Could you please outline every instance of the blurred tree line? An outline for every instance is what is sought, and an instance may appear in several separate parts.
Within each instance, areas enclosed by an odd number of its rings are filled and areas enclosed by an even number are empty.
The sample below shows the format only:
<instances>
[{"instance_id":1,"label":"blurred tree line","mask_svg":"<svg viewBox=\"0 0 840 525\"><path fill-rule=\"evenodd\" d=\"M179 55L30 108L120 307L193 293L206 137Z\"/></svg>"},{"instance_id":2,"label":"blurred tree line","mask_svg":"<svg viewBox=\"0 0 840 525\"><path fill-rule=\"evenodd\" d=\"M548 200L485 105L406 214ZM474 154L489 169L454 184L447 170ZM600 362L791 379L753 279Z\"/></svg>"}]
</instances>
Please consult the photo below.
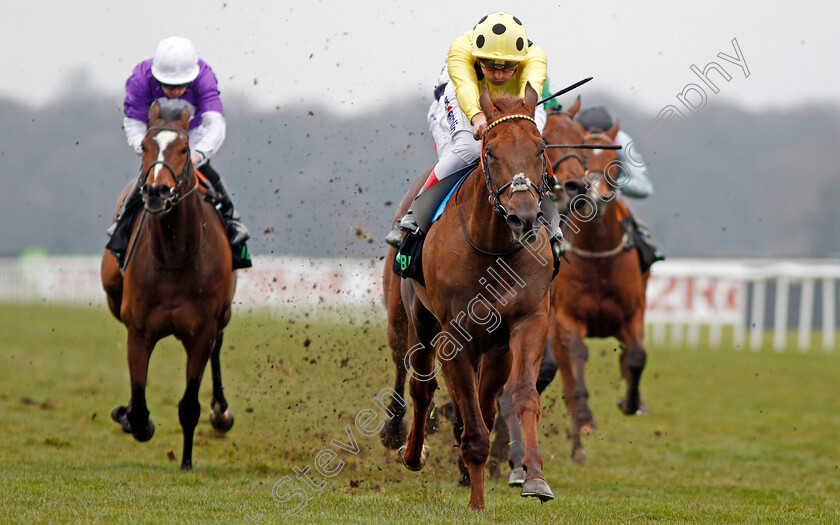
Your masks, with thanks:
<instances>
[{"instance_id":1,"label":"blurred tree line","mask_svg":"<svg viewBox=\"0 0 840 525\"><path fill-rule=\"evenodd\" d=\"M581 90L583 106L605 104L633 137L646 158L656 191L647 201L629 201L639 217L649 224L660 247L669 256L822 257L840 254L840 152L839 109L829 105L807 105L779 111L750 112L713 100L679 131L653 145L642 131L655 115L591 90ZM228 127L226 143L212 162L231 187L237 205L252 233L251 250L254 254L375 257L385 253L384 237L408 183L437 161L425 121L429 99L393 100L351 116L336 114L315 102L301 101L258 111L244 99L225 99ZM139 159L127 148L121 128L121 100L98 96L79 78L64 98L38 109L0 98L0 256L13 256L32 246L54 253L92 254L101 252L118 193L139 171Z\"/></svg>"}]
</instances>

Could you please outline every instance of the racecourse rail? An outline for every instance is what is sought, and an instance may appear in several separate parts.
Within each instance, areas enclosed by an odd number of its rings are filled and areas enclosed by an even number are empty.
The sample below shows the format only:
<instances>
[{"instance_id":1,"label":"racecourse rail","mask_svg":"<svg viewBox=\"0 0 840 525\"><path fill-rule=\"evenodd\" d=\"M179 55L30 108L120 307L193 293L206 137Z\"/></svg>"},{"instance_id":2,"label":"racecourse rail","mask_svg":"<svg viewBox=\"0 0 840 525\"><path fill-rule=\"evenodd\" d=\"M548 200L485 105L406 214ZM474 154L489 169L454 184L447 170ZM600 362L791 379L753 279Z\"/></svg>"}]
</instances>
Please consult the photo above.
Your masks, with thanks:
<instances>
[{"instance_id":1,"label":"racecourse rail","mask_svg":"<svg viewBox=\"0 0 840 525\"><path fill-rule=\"evenodd\" d=\"M837 288L840 277L840 260L722 259L672 259L655 264L648 287L646 318L648 340L661 345L696 347L703 337L710 347L719 347L726 335L734 347L758 350L768 346L782 352L789 344L803 351L813 350L834 351L837 322ZM378 312L384 317L384 309L381 305L381 259L332 259L254 256L254 268L240 271L235 302L238 311L265 307L281 313L297 310L312 315L341 315L348 312ZM0 301L105 306L105 297L99 278L100 259L96 256L52 256L34 255L17 258L0 258Z\"/></svg>"}]
</instances>

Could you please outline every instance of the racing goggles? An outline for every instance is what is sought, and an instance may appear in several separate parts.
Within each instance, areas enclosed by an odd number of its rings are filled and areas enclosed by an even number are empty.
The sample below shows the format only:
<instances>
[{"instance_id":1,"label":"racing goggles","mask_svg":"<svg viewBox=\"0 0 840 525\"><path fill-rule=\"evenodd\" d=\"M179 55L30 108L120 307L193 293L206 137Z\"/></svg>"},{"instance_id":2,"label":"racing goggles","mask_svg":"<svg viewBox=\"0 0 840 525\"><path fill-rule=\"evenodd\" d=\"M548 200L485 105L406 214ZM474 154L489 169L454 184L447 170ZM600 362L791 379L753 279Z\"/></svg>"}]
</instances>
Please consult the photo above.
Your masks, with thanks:
<instances>
[{"instance_id":1,"label":"racing goggles","mask_svg":"<svg viewBox=\"0 0 840 525\"><path fill-rule=\"evenodd\" d=\"M187 88L192 83L190 82L176 85L170 84L160 83L159 81L159 85L163 88L165 88L171 90L177 90Z\"/></svg>"},{"instance_id":2,"label":"racing goggles","mask_svg":"<svg viewBox=\"0 0 840 525\"><path fill-rule=\"evenodd\" d=\"M514 71L519 64L518 62L497 60L492 60L479 58L478 60L480 64L484 69L491 70L497 70L501 71L508 72Z\"/></svg>"}]
</instances>

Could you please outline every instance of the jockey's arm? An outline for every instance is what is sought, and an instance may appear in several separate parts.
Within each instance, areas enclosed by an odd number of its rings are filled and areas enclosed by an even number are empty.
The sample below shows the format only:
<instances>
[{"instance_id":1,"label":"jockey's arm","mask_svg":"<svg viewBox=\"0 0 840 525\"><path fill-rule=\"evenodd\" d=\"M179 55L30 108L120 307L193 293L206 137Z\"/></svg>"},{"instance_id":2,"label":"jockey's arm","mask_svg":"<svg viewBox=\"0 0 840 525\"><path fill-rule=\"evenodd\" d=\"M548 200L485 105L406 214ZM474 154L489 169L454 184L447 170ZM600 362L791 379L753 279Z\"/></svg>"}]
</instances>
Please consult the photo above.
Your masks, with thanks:
<instances>
[{"instance_id":1,"label":"jockey's arm","mask_svg":"<svg viewBox=\"0 0 840 525\"><path fill-rule=\"evenodd\" d=\"M647 165L631 137L623 131L619 131L616 137L616 143L623 147L618 153L622 168L626 175L626 181L624 185L621 189L622 194L628 197L642 199L650 196L653 192L652 182L647 172Z\"/></svg>"},{"instance_id":2,"label":"jockey's arm","mask_svg":"<svg viewBox=\"0 0 840 525\"><path fill-rule=\"evenodd\" d=\"M141 144L147 131L147 125L143 121L127 117L124 117L123 122L123 126L129 147L138 155L142 153Z\"/></svg>"},{"instance_id":3,"label":"jockey's arm","mask_svg":"<svg viewBox=\"0 0 840 525\"><path fill-rule=\"evenodd\" d=\"M480 95L477 76L474 66L475 61L472 55L472 43L468 34L464 34L455 39L452 43L448 54L447 65L449 76L453 84L459 105L471 123L476 115L482 112L479 102Z\"/></svg>"},{"instance_id":4,"label":"jockey's arm","mask_svg":"<svg viewBox=\"0 0 840 525\"><path fill-rule=\"evenodd\" d=\"M192 152L200 155L201 159L196 165L202 164L216 153L220 148L226 137L226 120L222 113L215 111L206 111L201 114L202 124L193 130L190 134L200 137L195 145L191 146Z\"/></svg>"}]
</instances>

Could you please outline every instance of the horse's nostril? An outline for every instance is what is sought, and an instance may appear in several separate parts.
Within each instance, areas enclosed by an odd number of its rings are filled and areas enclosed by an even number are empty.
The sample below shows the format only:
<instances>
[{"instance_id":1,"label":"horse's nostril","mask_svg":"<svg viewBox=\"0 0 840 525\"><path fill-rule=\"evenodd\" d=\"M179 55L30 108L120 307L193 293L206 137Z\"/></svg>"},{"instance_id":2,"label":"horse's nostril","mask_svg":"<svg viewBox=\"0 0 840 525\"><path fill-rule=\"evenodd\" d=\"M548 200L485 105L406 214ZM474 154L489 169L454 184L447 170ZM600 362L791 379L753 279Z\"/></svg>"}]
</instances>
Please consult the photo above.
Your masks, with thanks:
<instances>
[{"instance_id":1,"label":"horse's nostril","mask_svg":"<svg viewBox=\"0 0 840 525\"><path fill-rule=\"evenodd\" d=\"M510 227L515 231L520 231L523 229L524 225L523 221L519 217L515 215L508 215L507 220Z\"/></svg>"}]
</instances>

